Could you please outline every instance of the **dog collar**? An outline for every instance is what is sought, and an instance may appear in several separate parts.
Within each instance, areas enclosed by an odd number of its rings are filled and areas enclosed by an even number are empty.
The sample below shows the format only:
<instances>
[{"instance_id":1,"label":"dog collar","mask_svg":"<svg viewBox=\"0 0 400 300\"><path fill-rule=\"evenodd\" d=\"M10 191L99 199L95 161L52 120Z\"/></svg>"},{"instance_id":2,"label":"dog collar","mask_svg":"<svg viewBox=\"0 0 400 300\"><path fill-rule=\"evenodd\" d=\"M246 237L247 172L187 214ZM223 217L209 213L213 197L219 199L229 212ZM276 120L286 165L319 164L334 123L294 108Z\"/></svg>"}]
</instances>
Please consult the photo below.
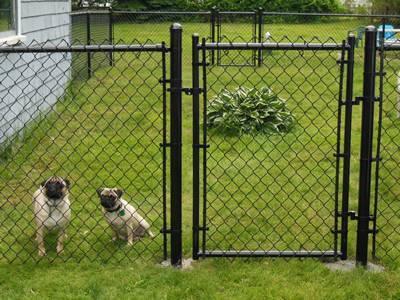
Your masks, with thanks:
<instances>
[{"instance_id":1,"label":"dog collar","mask_svg":"<svg viewBox=\"0 0 400 300\"><path fill-rule=\"evenodd\" d=\"M110 210L106 209L106 211L112 213L110 212L115 212L120 210L122 206L122 204L120 204L117 208Z\"/></svg>"}]
</instances>

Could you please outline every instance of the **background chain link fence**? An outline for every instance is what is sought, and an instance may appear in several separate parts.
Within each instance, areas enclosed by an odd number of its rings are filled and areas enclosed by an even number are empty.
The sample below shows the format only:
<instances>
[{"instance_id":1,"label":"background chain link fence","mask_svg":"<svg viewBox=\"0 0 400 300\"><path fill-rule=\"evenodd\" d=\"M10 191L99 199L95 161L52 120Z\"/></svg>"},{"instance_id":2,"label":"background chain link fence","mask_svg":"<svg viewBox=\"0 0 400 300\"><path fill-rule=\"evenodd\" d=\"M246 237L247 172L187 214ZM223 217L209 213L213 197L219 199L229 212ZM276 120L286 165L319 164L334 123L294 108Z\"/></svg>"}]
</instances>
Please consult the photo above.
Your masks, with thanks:
<instances>
[{"instance_id":1,"label":"background chain link fence","mask_svg":"<svg viewBox=\"0 0 400 300\"><path fill-rule=\"evenodd\" d=\"M12 11L13 11L12 8L0 8L0 31L8 31L14 29L14 19Z\"/></svg>"},{"instance_id":2,"label":"background chain link fence","mask_svg":"<svg viewBox=\"0 0 400 300\"><path fill-rule=\"evenodd\" d=\"M72 45L104 45L113 44L112 26L112 15L110 11L87 11L83 12L75 12L71 14L71 41ZM112 52L98 52L94 53L88 52L86 53L73 53L72 57L74 66L73 70L73 77L77 77L86 79L91 77L93 72L102 67L112 65Z\"/></svg>"}]
</instances>

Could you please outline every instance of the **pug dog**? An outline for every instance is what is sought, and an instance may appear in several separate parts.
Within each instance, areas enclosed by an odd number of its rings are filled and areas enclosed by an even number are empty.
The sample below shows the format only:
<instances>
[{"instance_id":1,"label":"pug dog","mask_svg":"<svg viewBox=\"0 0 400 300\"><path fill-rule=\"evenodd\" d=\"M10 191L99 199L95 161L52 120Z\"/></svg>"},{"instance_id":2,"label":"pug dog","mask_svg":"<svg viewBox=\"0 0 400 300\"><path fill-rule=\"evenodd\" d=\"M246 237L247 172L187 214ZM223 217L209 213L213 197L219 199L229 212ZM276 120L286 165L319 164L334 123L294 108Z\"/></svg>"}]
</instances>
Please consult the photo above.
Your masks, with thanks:
<instances>
[{"instance_id":1,"label":"pug dog","mask_svg":"<svg viewBox=\"0 0 400 300\"><path fill-rule=\"evenodd\" d=\"M46 231L58 231L57 245L56 249L58 254L62 253L64 248L63 245L66 234L66 228L70 221L71 213L69 195L70 182L67 180L57 176L53 176L41 183L40 188L34 193L33 197L34 215L37 227L36 236L38 247L38 252L39 256L46 256L46 251L44 243L44 235Z\"/></svg>"},{"instance_id":2,"label":"pug dog","mask_svg":"<svg viewBox=\"0 0 400 300\"><path fill-rule=\"evenodd\" d=\"M112 229L114 234L113 239L114 241L118 238L127 241L128 246L132 246L134 242L147 235L154 239L154 235L150 229L150 224L142 217L139 214L135 208L122 198L123 192L121 189L113 188L97 188L97 193L100 198L100 202L103 208L104 216Z\"/></svg>"}]
</instances>

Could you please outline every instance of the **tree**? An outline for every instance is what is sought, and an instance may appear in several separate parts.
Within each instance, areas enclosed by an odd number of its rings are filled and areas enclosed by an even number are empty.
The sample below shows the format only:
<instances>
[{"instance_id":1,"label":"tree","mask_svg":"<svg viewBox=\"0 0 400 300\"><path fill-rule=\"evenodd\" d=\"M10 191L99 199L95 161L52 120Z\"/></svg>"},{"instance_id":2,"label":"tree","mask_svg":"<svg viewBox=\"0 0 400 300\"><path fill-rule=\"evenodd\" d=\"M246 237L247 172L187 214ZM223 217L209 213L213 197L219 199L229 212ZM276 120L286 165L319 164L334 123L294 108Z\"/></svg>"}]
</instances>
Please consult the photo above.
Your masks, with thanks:
<instances>
[{"instance_id":1,"label":"tree","mask_svg":"<svg viewBox=\"0 0 400 300\"><path fill-rule=\"evenodd\" d=\"M400 1L398 0L372 0L372 5L373 13L378 14L400 14Z\"/></svg>"}]
</instances>

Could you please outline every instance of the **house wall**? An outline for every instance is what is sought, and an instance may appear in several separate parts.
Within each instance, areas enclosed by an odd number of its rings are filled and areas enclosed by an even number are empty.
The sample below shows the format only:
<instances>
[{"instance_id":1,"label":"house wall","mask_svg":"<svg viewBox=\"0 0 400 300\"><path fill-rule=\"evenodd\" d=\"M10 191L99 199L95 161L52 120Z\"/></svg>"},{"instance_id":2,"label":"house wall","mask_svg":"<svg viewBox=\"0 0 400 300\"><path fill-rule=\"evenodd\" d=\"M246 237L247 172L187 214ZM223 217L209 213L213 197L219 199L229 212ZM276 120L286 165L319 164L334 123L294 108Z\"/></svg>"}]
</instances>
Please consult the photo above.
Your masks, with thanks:
<instances>
[{"instance_id":1,"label":"house wall","mask_svg":"<svg viewBox=\"0 0 400 300\"><path fill-rule=\"evenodd\" d=\"M25 125L36 118L42 112L46 111L58 101L63 95L70 76L71 55L64 53L55 53L51 54L43 53L9 54L2 53L0 57L0 143L22 130ZM70 35L70 17L71 5L70 0L20 0L20 10L21 15L20 34L26 36L25 44L38 44L57 45L61 43L69 43Z\"/></svg>"}]
</instances>

